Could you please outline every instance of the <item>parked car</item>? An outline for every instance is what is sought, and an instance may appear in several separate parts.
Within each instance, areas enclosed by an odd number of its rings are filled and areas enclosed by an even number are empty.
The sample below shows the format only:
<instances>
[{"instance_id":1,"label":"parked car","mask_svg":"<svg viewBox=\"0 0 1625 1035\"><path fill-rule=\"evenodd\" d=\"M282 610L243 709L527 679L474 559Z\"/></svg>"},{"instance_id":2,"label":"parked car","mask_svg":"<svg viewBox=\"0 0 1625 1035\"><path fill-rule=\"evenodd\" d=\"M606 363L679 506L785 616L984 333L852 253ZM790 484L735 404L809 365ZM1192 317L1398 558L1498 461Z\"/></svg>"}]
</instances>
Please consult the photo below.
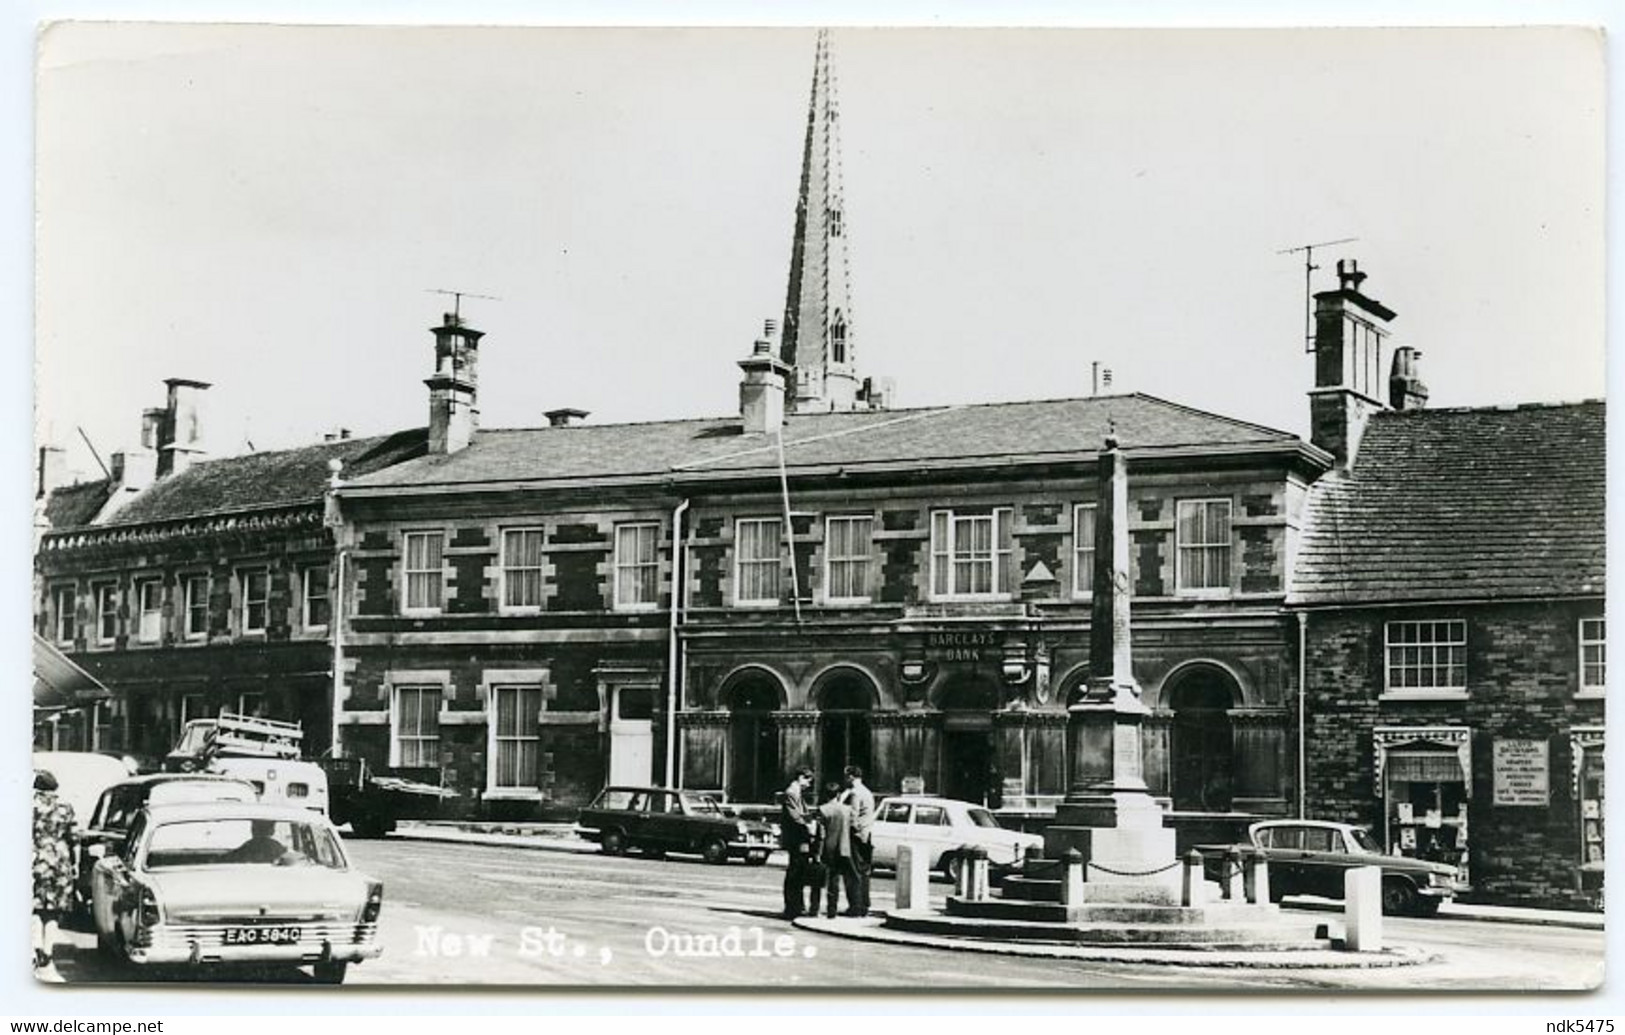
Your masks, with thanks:
<instances>
[{"instance_id":1,"label":"parked car","mask_svg":"<svg viewBox=\"0 0 1625 1035\"><path fill-rule=\"evenodd\" d=\"M751 865L763 865L776 844L772 829L765 823L729 815L714 797L696 792L652 787L613 786L604 789L578 817L577 835L599 843L605 854L620 855L631 847L655 856L668 852L698 853L709 863L725 863L731 858L742 858Z\"/></svg>"},{"instance_id":2,"label":"parked car","mask_svg":"<svg viewBox=\"0 0 1625 1035\"><path fill-rule=\"evenodd\" d=\"M73 808L76 823L81 829L105 789L130 777L133 773L127 762L120 757L98 752L35 751L32 758L33 769L49 771L58 782L57 796Z\"/></svg>"},{"instance_id":3,"label":"parked car","mask_svg":"<svg viewBox=\"0 0 1625 1035\"><path fill-rule=\"evenodd\" d=\"M228 802L148 806L133 818L122 852L107 854L93 866L92 914L99 947L120 961L138 965L181 964L203 968L235 963L312 965L317 981L342 983L349 964L378 956L381 951L377 928L383 885L352 870L337 832L325 817L306 809L260 803Z\"/></svg>"},{"instance_id":4,"label":"parked car","mask_svg":"<svg viewBox=\"0 0 1625 1035\"><path fill-rule=\"evenodd\" d=\"M1458 890L1456 870L1453 866L1386 853L1366 828L1343 823L1303 820L1271 820L1253 824L1248 831L1248 842L1234 846L1200 845L1208 878L1218 880L1225 852L1232 846L1242 853L1260 853L1268 864L1271 899L1277 901L1285 895L1303 894L1335 899L1344 898L1344 873L1353 867L1378 866L1382 871L1382 905L1384 913L1424 917L1435 915L1441 904L1454 896Z\"/></svg>"},{"instance_id":5,"label":"parked car","mask_svg":"<svg viewBox=\"0 0 1625 1035\"><path fill-rule=\"evenodd\" d=\"M247 781L216 774L196 773L160 773L126 779L103 790L92 812L82 817L77 874L78 899L85 909L89 908L91 892L91 875L96 862L110 851L116 853L121 851L131 824L140 811L149 806L198 802L254 802L258 800L256 789Z\"/></svg>"},{"instance_id":6,"label":"parked car","mask_svg":"<svg viewBox=\"0 0 1625 1035\"><path fill-rule=\"evenodd\" d=\"M965 848L977 847L986 850L993 870L1005 870L1017 864L1030 846L1043 847L1042 836L1004 829L990 811L982 805L932 796L907 795L887 798L878 804L873 832L874 864L887 867L896 867L898 845L905 843L925 847L929 852L928 869L941 871L951 879L957 880Z\"/></svg>"}]
</instances>

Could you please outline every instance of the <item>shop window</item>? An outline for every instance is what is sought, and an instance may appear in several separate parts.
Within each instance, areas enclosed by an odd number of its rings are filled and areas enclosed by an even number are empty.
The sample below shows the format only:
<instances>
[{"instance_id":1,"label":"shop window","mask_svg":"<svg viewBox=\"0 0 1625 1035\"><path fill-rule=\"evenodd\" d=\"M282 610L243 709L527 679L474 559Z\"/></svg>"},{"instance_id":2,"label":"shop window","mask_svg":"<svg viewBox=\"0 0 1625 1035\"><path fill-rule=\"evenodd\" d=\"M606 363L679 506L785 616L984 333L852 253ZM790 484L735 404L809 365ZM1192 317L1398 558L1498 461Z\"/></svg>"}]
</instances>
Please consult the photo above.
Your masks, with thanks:
<instances>
[{"instance_id":1,"label":"shop window","mask_svg":"<svg viewBox=\"0 0 1625 1035\"><path fill-rule=\"evenodd\" d=\"M440 716L442 693L441 687L396 687L393 695L391 753L391 765L406 767L439 766Z\"/></svg>"},{"instance_id":2,"label":"shop window","mask_svg":"<svg viewBox=\"0 0 1625 1035\"><path fill-rule=\"evenodd\" d=\"M1465 729L1442 729L1379 728L1374 732L1382 793L1385 800L1385 840L1389 853L1454 865L1461 883L1469 883L1469 791L1470 787L1469 736Z\"/></svg>"},{"instance_id":3,"label":"shop window","mask_svg":"<svg viewBox=\"0 0 1625 1035\"><path fill-rule=\"evenodd\" d=\"M69 585L54 587L52 594L52 601L54 621L54 637L58 644L71 645L75 639L76 629L76 598L74 586Z\"/></svg>"},{"instance_id":4,"label":"shop window","mask_svg":"<svg viewBox=\"0 0 1625 1035\"><path fill-rule=\"evenodd\" d=\"M782 522L776 518L764 519L739 519L736 526L736 573L735 602L741 604L775 604L780 602L782 570L781 550Z\"/></svg>"},{"instance_id":5,"label":"shop window","mask_svg":"<svg viewBox=\"0 0 1625 1035\"><path fill-rule=\"evenodd\" d=\"M1178 500L1176 528L1176 587L1180 593L1220 593L1229 591L1231 582L1231 501L1227 499Z\"/></svg>"},{"instance_id":6,"label":"shop window","mask_svg":"<svg viewBox=\"0 0 1625 1035\"><path fill-rule=\"evenodd\" d=\"M869 577L873 519L867 516L831 517L827 519L825 541L826 599L832 602L860 603L869 600Z\"/></svg>"},{"instance_id":7,"label":"shop window","mask_svg":"<svg viewBox=\"0 0 1625 1035\"><path fill-rule=\"evenodd\" d=\"M117 585L108 583L95 587L96 615L96 642L103 645L112 644L116 639L118 628L118 613L119 603Z\"/></svg>"},{"instance_id":8,"label":"shop window","mask_svg":"<svg viewBox=\"0 0 1625 1035\"><path fill-rule=\"evenodd\" d=\"M237 714L250 717L266 717L265 693L254 691L239 693L237 699Z\"/></svg>"},{"instance_id":9,"label":"shop window","mask_svg":"<svg viewBox=\"0 0 1625 1035\"><path fill-rule=\"evenodd\" d=\"M648 609L658 606L659 578L658 547L659 525L655 523L619 524L615 529L615 607L619 609Z\"/></svg>"},{"instance_id":10,"label":"shop window","mask_svg":"<svg viewBox=\"0 0 1625 1035\"><path fill-rule=\"evenodd\" d=\"M493 765L491 785L492 789L535 789L539 784L540 740L540 714L544 705L543 690L538 686L507 686L494 688Z\"/></svg>"},{"instance_id":11,"label":"shop window","mask_svg":"<svg viewBox=\"0 0 1625 1035\"><path fill-rule=\"evenodd\" d=\"M503 529L501 552L502 608L506 610L527 610L539 608L543 605L543 559L544 533L542 528Z\"/></svg>"},{"instance_id":12,"label":"shop window","mask_svg":"<svg viewBox=\"0 0 1625 1035\"><path fill-rule=\"evenodd\" d=\"M1386 624L1386 690L1395 695L1434 693L1441 691L1465 694L1467 689L1466 670L1466 622L1461 620L1397 621Z\"/></svg>"},{"instance_id":13,"label":"shop window","mask_svg":"<svg viewBox=\"0 0 1625 1035\"><path fill-rule=\"evenodd\" d=\"M209 630L209 602L210 584L207 576L195 575L184 578L185 623L184 634L187 640L205 639Z\"/></svg>"},{"instance_id":14,"label":"shop window","mask_svg":"<svg viewBox=\"0 0 1625 1035\"><path fill-rule=\"evenodd\" d=\"M1603 729L1599 728L1575 729L1570 740L1573 753L1580 828L1580 863L1589 872L1599 875L1605 859L1605 823L1604 738Z\"/></svg>"},{"instance_id":15,"label":"shop window","mask_svg":"<svg viewBox=\"0 0 1625 1035\"><path fill-rule=\"evenodd\" d=\"M1580 691L1601 694L1606 688L1606 653L1605 618L1581 619L1579 626L1580 662L1581 677Z\"/></svg>"},{"instance_id":16,"label":"shop window","mask_svg":"<svg viewBox=\"0 0 1625 1035\"><path fill-rule=\"evenodd\" d=\"M303 575L303 589L302 626L307 629L325 629L331 621L330 594L330 570L327 564L306 569Z\"/></svg>"},{"instance_id":17,"label":"shop window","mask_svg":"<svg viewBox=\"0 0 1625 1035\"><path fill-rule=\"evenodd\" d=\"M1095 564L1095 539L1097 507L1093 504L1079 504L1074 507L1073 549L1073 591L1076 596L1087 597L1092 595Z\"/></svg>"},{"instance_id":18,"label":"shop window","mask_svg":"<svg viewBox=\"0 0 1625 1035\"><path fill-rule=\"evenodd\" d=\"M444 533L437 531L408 532L404 534L404 609L406 613L438 613L442 606L444 578L443 561Z\"/></svg>"},{"instance_id":19,"label":"shop window","mask_svg":"<svg viewBox=\"0 0 1625 1035\"><path fill-rule=\"evenodd\" d=\"M1008 508L993 508L982 513L942 510L932 512L931 549L931 591L933 599L999 599L1010 594L1010 572L1012 511Z\"/></svg>"},{"instance_id":20,"label":"shop window","mask_svg":"<svg viewBox=\"0 0 1625 1035\"><path fill-rule=\"evenodd\" d=\"M211 717L208 712L206 695L199 693L190 693L181 695L180 704L180 725L183 730L187 723L197 720Z\"/></svg>"}]
</instances>

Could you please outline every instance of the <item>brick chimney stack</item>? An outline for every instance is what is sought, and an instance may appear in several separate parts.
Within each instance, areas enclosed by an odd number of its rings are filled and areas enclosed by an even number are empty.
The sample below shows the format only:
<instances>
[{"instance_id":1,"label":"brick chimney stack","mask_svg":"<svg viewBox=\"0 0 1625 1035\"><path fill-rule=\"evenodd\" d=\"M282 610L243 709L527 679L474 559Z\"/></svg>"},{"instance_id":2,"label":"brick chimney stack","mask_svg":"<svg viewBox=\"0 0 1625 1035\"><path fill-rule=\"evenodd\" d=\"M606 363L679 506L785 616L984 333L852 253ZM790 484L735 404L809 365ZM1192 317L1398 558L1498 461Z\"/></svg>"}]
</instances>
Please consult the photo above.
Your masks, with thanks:
<instances>
[{"instance_id":1,"label":"brick chimney stack","mask_svg":"<svg viewBox=\"0 0 1625 1035\"><path fill-rule=\"evenodd\" d=\"M740 412L745 434L775 433L782 428L786 398L786 378L793 368L775 355L774 340L777 330L776 322L769 320L764 323L763 337L755 342L752 355L738 364L744 373L740 386Z\"/></svg>"},{"instance_id":2,"label":"brick chimney stack","mask_svg":"<svg viewBox=\"0 0 1625 1035\"><path fill-rule=\"evenodd\" d=\"M1389 382L1389 403L1392 409L1400 411L1425 409L1429 393L1419 374L1419 362L1422 352L1411 346L1400 346L1395 349Z\"/></svg>"},{"instance_id":3,"label":"brick chimney stack","mask_svg":"<svg viewBox=\"0 0 1625 1035\"><path fill-rule=\"evenodd\" d=\"M157 447L156 476L160 478L179 473L206 455L203 415L203 393L210 387L209 383L184 378L170 378L165 380L167 388L167 402L161 424L157 429ZM153 411L143 411L143 444L148 436Z\"/></svg>"},{"instance_id":4,"label":"brick chimney stack","mask_svg":"<svg viewBox=\"0 0 1625 1035\"><path fill-rule=\"evenodd\" d=\"M38 448L36 472L36 499L42 500L48 497L53 491L66 483L66 450L60 446L45 445Z\"/></svg>"},{"instance_id":5,"label":"brick chimney stack","mask_svg":"<svg viewBox=\"0 0 1625 1035\"><path fill-rule=\"evenodd\" d=\"M478 426L477 391L477 349L483 333L468 326L457 313L443 314L442 325L430 329L435 336L435 373L424 382L430 390L429 453L443 455L457 452L469 445Z\"/></svg>"},{"instance_id":6,"label":"brick chimney stack","mask_svg":"<svg viewBox=\"0 0 1625 1035\"><path fill-rule=\"evenodd\" d=\"M1315 293L1315 386L1310 392L1311 442L1333 454L1341 468L1352 464L1370 414L1385 408L1381 357L1383 342L1390 334L1389 324L1397 314L1361 291L1366 276L1352 259L1337 262L1338 289Z\"/></svg>"}]
</instances>

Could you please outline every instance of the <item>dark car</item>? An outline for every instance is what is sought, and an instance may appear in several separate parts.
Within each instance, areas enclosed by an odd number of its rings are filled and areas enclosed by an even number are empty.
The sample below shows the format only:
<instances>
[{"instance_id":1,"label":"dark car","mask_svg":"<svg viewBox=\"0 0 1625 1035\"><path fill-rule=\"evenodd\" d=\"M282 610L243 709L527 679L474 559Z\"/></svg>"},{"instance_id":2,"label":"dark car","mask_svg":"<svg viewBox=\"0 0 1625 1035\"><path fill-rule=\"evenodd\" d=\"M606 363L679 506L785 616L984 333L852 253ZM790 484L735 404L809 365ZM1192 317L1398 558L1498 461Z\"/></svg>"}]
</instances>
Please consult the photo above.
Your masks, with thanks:
<instances>
[{"instance_id":1,"label":"dark car","mask_svg":"<svg viewBox=\"0 0 1625 1035\"><path fill-rule=\"evenodd\" d=\"M115 855L122 850L133 820L148 805L212 802L256 802L259 798L256 788L248 781L228 776L202 773L160 773L131 778L112 785L102 792L82 829L77 874L77 884L82 904L90 901L91 875L97 860L110 851Z\"/></svg>"},{"instance_id":2,"label":"dark car","mask_svg":"<svg viewBox=\"0 0 1625 1035\"><path fill-rule=\"evenodd\" d=\"M1249 843L1233 846L1199 845L1204 857L1206 874L1210 880L1218 880L1225 853L1232 847L1242 854L1259 854L1267 861L1271 899L1277 901L1284 895L1310 895L1335 899L1344 898L1344 873L1353 867L1376 866L1382 869L1382 908L1386 914L1430 917L1458 891L1455 868L1448 865L1385 853L1379 843L1362 827L1340 823L1304 820L1277 820L1254 823L1249 829Z\"/></svg>"},{"instance_id":3,"label":"dark car","mask_svg":"<svg viewBox=\"0 0 1625 1035\"><path fill-rule=\"evenodd\" d=\"M632 847L652 856L668 852L697 853L710 863L724 863L731 858L742 858L751 865L763 865L776 843L769 825L728 814L712 795L667 788L616 786L606 788L578 816L577 833L583 838L598 842L605 853L618 856Z\"/></svg>"}]
</instances>

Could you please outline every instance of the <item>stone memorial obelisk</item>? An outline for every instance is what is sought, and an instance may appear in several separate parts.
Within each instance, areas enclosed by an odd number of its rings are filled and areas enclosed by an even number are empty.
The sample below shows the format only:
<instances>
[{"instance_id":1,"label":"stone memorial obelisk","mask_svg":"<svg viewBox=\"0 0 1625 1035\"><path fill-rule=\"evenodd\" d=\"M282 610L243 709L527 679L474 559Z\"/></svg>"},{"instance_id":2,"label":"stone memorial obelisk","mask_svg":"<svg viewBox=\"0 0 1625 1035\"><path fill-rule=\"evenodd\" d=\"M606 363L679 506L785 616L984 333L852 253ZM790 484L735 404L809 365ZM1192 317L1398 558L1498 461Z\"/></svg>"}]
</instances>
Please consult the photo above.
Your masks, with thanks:
<instances>
[{"instance_id":1,"label":"stone memorial obelisk","mask_svg":"<svg viewBox=\"0 0 1625 1035\"><path fill-rule=\"evenodd\" d=\"M1132 671L1130 562L1126 462L1114 436L1108 436L1099 460L1090 643L1090 676L1084 694L1068 708L1069 794L1057 808L1055 823L1046 832L1046 856L1055 857L1075 847L1088 859L1087 882L1108 884L1143 883L1177 886L1179 868L1163 869L1176 860L1175 833L1163 826L1164 810L1150 795L1143 777L1141 730L1148 713Z\"/></svg>"}]
</instances>

